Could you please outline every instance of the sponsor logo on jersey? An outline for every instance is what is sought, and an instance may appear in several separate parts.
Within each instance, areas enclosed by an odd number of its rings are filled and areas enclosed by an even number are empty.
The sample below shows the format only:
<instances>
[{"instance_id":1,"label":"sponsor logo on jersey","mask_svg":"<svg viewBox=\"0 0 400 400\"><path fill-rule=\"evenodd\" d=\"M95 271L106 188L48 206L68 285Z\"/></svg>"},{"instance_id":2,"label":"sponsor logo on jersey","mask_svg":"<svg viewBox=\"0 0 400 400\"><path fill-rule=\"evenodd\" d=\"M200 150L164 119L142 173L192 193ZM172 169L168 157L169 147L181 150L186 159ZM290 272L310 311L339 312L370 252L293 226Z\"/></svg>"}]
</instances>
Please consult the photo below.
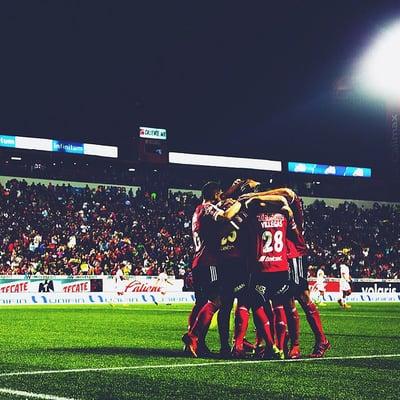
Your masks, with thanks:
<instances>
[{"instance_id":1,"label":"sponsor logo on jersey","mask_svg":"<svg viewBox=\"0 0 400 400\"><path fill-rule=\"evenodd\" d=\"M234 288L234 293L236 293L245 288L246 286L247 285L243 283L241 284L240 284Z\"/></svg>"},{"instance_id":2,"label":"sponsor logo on jersey","mask_svg":"<svg viewBox=\"0 0 400 400\"><path fill-rule=\"evenodd\" d=\"M261 256L258 261L261 262L281 262L282 260L282 256Z\"/></svg>"},{"instance_id":3,"label":"sponsor logo on jersey","mask_svg":"<svg viewBox=\"0 0 400 400\"><path fill-rule=\"evenodd\" d=\"M257 285L256 284L255 289L261 296L264 296L266 292L266 287L262 285Z\"/></svg>"}]
</instances>

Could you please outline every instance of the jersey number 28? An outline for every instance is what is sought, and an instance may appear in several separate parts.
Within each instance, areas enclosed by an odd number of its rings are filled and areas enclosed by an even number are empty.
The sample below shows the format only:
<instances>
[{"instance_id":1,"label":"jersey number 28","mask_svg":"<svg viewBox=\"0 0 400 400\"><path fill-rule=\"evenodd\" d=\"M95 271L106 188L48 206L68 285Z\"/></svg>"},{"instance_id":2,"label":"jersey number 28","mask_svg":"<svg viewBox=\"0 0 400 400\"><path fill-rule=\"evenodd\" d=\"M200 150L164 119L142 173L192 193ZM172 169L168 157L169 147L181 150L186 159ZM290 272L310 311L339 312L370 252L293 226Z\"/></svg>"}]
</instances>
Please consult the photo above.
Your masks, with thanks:
<instances>
[{"instance_id":1,"label":"jersey number 28","mask_svg":"<svg viewBox=\"0 0 400 400\"><path fill-rule=\"evenodd\" d=\"M268 231L264 231L262 238L264 242L263 253L269 253L273 251L277 252L275 253L280 253L282 250L284 245L283 242L283 232L281 231L277 231L273 234L272 232Z\"/></svg>"}]
</instances>

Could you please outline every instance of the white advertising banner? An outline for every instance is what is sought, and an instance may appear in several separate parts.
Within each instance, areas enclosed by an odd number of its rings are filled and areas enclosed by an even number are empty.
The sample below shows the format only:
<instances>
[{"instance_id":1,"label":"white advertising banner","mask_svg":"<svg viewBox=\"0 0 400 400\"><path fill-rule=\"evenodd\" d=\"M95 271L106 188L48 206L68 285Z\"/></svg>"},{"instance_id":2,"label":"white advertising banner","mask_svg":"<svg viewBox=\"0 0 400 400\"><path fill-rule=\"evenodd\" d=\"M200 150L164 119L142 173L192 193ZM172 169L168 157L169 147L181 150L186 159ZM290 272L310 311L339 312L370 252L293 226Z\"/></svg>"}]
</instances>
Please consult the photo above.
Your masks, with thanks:
<instances>
[{"instance_id":1,"label":"white advertising banner","mask_svg":"<svg viewBox=\"0 0 400 400\"><path fill-rule=\"evenodd\" d=\"M181 292L183 287L183 280L170 277L166 280L153 276L128 276L123 279L118 279L113 276L76 276L72 277L62 276L34 276L30 277L14 275L0 277L0 295L4 294L19 293L46 293L50 292L59 293L88 293L95 292L114 293L118 292L122 293L149 292L157 293L168 292Z\"/></svg>"},{"instance_id":2,"label":"white advertising banner","mask_svg":"<svg viewBox=\"0 0 400 400\"><path fill-rule=\"evenodd\" d=\"M27 293L18 293L0 294L0 306L31 305L61 305L108 304L112 305L123 304L165 304L190 303L194 303L194 294L191 292L171 292L164 295L160 293L137 293L119 295L108 293L39 293L35 294Z\"/></svg>"}]
</instances>

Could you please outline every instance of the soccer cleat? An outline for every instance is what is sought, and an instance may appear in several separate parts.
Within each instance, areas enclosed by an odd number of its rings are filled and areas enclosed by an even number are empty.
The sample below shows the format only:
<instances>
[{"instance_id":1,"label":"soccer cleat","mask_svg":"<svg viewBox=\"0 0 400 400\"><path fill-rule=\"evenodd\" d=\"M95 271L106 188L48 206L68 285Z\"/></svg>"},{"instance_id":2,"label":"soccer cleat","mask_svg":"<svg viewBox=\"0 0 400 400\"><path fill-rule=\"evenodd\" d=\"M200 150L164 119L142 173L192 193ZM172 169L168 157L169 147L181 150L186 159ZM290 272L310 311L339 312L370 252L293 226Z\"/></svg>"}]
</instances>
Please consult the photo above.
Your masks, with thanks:
<instances>
[{"instance_id":1,"label":"soccer cleat","mask_svg":"<svg viewBox=\"0 0 400 400\"><path fill-rule=\"evenodd\" d=\"M202 357L210 357L212 354L210 350L204 341L202 342L198 341L197 350L197 356Z\"/></svg>"},{"instance_id":2,"label":"soccer cleat","mask_svg":"<svg viewBox=\"0 0 400 400\"><path fill-rule=\"evenodd\" d=\"M182 337L182 341L183 341L185 345L184 348L184 352L196 358L198 357L198 352L197 354L198 348L198 338L193 335L189 333L185 333Z\"/></svg>"},{"instance_id":3,"label":"soccer cleat","mask_svg":"<svg viewBox=\"0 0 400 400\"><path fill-rule=\"evenodd\" d=\"M327 306L327 304L323 302L319 302L321 303L318 303L318 307L323 307Z\"/></svg>"},{"instance_id":4,"label":"soccer cleat","mask_svg":"<svg viewBox=\"0 0 400 400\"><path fill-rule=\"evenodd\" d=\"M339 304L341 308L344 308L344 305L341 299L339 299L338 301L338 305Z\"/></svg>"},{"instance_id":5,"label":"soccer cleat","mask_svg":"<svg viewBox=\"0 0 400 400\"><path fill-rule=\"evenodd\" d=\"M299 359L301 357L300 348L298 345L294 345L289 351L288 354L288 358L291 359Z\"/></svg>"},{"instance_id":6,"label":"soccer cleat","mask_svg":"<svg viewBox=\"0 0 400 400\"><path fill-rule=\"evenodd\" d=\"M345 303L343 307L345 309L350 309L352 306L346 303Z\"/></svg>"},{"instance_id":7,"label":"soccer cleat","mask_svg":"<svg viewBox=\"0 0 400 400\"><path fill-rule=\"evenodd\" d=\"M233 346L231 353L231 357L237 359L241 359L246 358L246 352L243 347L241 348Z\"/></svg>"},{"instance_id":8,"label":"soccer cleat","mask_svg":"<svg viewBox=\"0 0 400 400\"><path fill-rule=\"evenodd\" d=\"M285 358L285 356L283 350L281 350L275 345L273 345L268 351L266 348L263 358L269 360L284 360Z\"/></svg>"},{"instance_id":9,"label":"soccer cleat","mask_svg":"<svg viewBox=\"0 0 400 400\"><path fill-rule=\"evenodd\" d=\"M228 347L222 347L219 352L221 358L227 359L231 358L231 349Z\"/></svg>"},{"instance_id":10,"label":"soccer cleat","mask_svg":"<svg viewBox=\"0 0 400 400\"><path fill-rule=\"evenodd\" d=\"M329 341L324 342L316 343L313 351L310 355L309 357L314 358L322 358L326 352L327 351L330 349L331 349L331 345Z\"/></svg>"},{"instance_id":11,"label":"soccer cleat","mask_svg":"<svg viewBox=\"0 0 400 400\"><path fill-rule=\"evenodd\" d=\"M254 353L256 347L253 343L249 342L245 337L243 340L243 345L244 351L250 353Z\"/></svg>"},{"instance_id":12,"label":"soccer cleat","mask_svg":"<svg viewBox=\"0 0 400 400\"><path fill-rule=\"evenodd\" d=\"M258 359L263 359L264 357L265 351L265 347L262 345L257 345L255 349L254 357Z\"/></svg>"}]
</instances>

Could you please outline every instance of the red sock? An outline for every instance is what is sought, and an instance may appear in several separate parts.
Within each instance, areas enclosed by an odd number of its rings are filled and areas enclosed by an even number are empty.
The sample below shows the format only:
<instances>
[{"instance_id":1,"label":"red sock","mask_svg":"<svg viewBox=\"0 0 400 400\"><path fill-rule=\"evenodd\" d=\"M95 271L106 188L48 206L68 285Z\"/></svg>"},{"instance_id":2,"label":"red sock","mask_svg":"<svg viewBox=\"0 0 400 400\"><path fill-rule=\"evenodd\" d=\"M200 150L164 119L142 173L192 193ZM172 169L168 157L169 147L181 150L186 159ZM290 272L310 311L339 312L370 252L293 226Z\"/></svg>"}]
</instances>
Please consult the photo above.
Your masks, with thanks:
<instances>
[{"instance_id":1,"label":"red sock","mask_svg":"<svg viewBox=\"0 0 400 400\"><path fill-rule=\"evenodd\" d=\"M319 312L317 308L313 302L309 302L311 303L306 304L303 308L305 312L307 320L315 336L315 339L320 342L326 342L327 340L326 338L323 330Z\"/></svg>"},{"instance_id":2,"label":"red sock","mask_svg":"<svg viewBox=\"0 0 400 400\"><path fill-rule=\"evenodd\" d=\"M284 348L285 341L286 337L286 333L287 323L286 316L283 305L279 305L275 307L274 308L276 324L276 327L277 345L280 350L283 350Z\"/></svg>"},{"instance_id":3,"label":"red sock","mask_svg":"<svg viewBox=\"0 0 400 400\"><path fill-rule=\"evenodd\" d=\"M200 340L204 339L206 335L208 330L213 316L218 309L217 305L210 301L208 301L200 310L196 319L190 331L190 333L196 336Z\"/></svg>"},{"instance_id":4,"label":"red sock","mask_svg":"<svg viewBox=\"0 0 400 400\"><path fill-rule=\"evenodd\" d=\"M243 346L243 340L246 334L248 326L249 318L249 311L246 306L241 306L236 309L235 318L235 333L234 331L235 347L238 348L242 348Z\"/></svg>"},{"instance_id":5,"label":"red sock","mask_svg":"<svg viewBox=\"0 0 400 400\"><path fill-rule=\"evenodd\" d=\"M274 341L271 334L270 323L265 312L264 308L261 306L254 310L253 309L253 314L254 322L257 328L258 333L259 333L266 342L267 347L271 347L274 345Z\"/></svg>"},{"instance_id":6,"label":"red sock","mask_svg":"<svg viewBox=\"0 0 400 400\"><path fill-rule=\"evenodd\" d=\"M286 311L287 320L289 336L290 338L291 346L297 346L299 345L300 323L300 319L299 314L296 307L291 308L290 304L285 311Z\"/></svg>"},{"instance_id":7,"label":"red sock","mask_svg":"<svg viewBox=\"0 0 400 400\"><path fill-rule=\"evenodd\" d=\"M255 343L256 341L256 346L261 346L262 344L263 339L261 334L257 328L256 327L255 334L256 332Z\"/></svg>"},{"instance_id":8,"label":"red sock","mask_svg":"<svg viewBox=\"0 0 400 400\"><path fill-rule=\"evenodd\" d=\"M275 314L270 303L271 302L269 302L264 305L264 310L268 319L270 323L270 329L272 338L275 340L275 333L276 335L275 328Z\"/></svg>"},{"instance_id":9,"label":"red sock","mask_svg":"<svg viewBox=\"0 0 400 400\"><path fill-rule=\"evenodd\" d=\"M196 303L192 309L188 319L188 331L190 331L196 320L199 312L204 304L198 304Z\"/></svg>"}]
</instances>

